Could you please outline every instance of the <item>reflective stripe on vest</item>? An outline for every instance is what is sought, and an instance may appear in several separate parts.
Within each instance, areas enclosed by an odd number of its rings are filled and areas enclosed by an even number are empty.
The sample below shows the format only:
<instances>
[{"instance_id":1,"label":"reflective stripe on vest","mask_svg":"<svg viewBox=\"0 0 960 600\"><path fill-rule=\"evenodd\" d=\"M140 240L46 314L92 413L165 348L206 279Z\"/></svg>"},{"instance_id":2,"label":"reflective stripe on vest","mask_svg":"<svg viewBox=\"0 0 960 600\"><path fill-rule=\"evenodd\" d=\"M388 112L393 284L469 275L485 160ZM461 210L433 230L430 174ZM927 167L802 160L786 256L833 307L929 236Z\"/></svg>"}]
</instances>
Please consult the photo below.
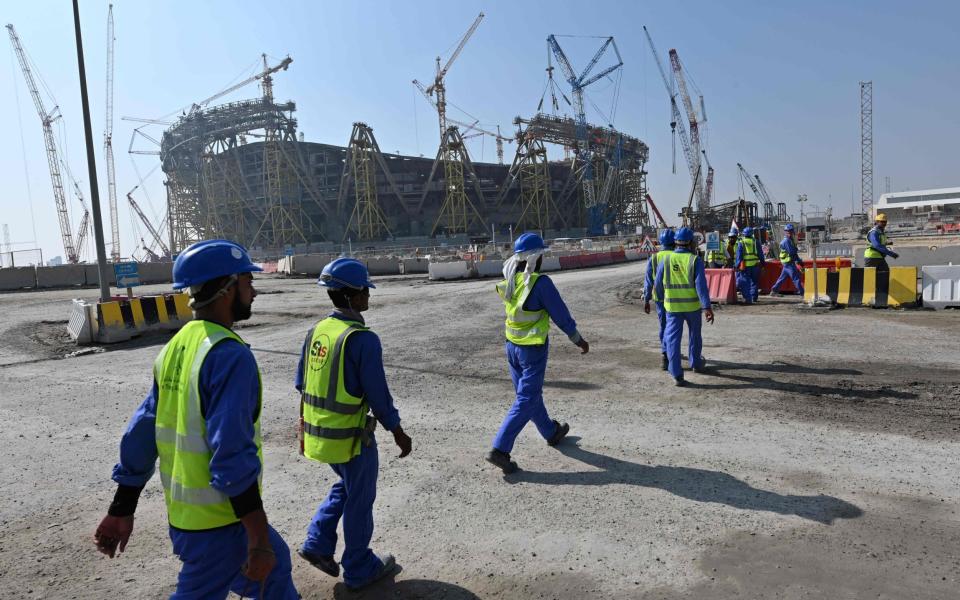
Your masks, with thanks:
<instances>
[{"instance_id":1,"label":"reflective stripe on vest","mask_svg":"<svg viewBox=\"0 0 960 600\"><path fill-rule=\"evenodd\" d=\"M874 248L871 243L866 249L864 253L864 258L873 258L880 259L885 258L883 254ZM870 233L876 231L879 235L879 244L886 247L888 243L888 239L884 232L880 231L878 228L874 227ZM869 232L868 237L869 239Z\"/></svg>"},{"instance_id":2,"label":"reflective stripe on vest","mask_svg":"<svg viewBox=\"0 0 960 600\"><path fill-rule=\"evenodd\" d=\"M549 331L549 316L546 310L526 311L523 307L540 275L536 273L530 273L529 285L524 283L524 273L516 273L515 278L515 285L513 298L508 299L504 297L507 283L505 279L496 286L497 291L504 303L506 312L505 329L506 340L518 345L542 345L546 343Z\"/></svg>"},{"instance_id":3,"label":"reflective stripe on vest","mask_svg":"<svg viewBox=\"0 0 960 600\"><path fill-rule=\"evenodd\" d=\"M780 259L780 262L784 265L791 263L793 259L791 253L784 249L782 245L781 246L779 255ZM785 238L784 242L788 241Z\"/></svg>"},{"instance_id":4,"label":"reflective stripe on vest","mask_svg":"<svg viewBox=\"0 0 960 600\"><path fill-rule=\"evenodd\" d=\"M653 288L651 296L654 301L658 302L662 302L662 301L657 292L655 282L656 274L660 264L664 262L674 251L666 249L658 252L650 257L651 265L651 275L653 279Z\"/></svg>"},{"instance_id":5,"label":"reflective stripe on vest","mask_svg":"<svg viewBox=\"0 0 960 600\"><path fill-rule=\"evenodd\" d=\"M695 284L695 265L698 257L691 253L673 253L667 260L665 264L663 285L665 294L664 307L668 312L692 312L699 311L701 307Z\"/></svg>"},{"instance_id":6,"label":"reflective stripe on vest","mask_svg":"<svg viewBox=\"0 0 960 600\"><path fill-rule=\"evenodd\" d=\"M154 364L154 376L158 389L155 440L160 461L160 472L170 524L178 528L188 530L206 530L238 522L228 496L210 486L212 476L209 468L212 452L207 439L206 423L202 411L202 400L200 396L200 374L205 358L218 343L231 340L243 343L242 339L230 330L211 322L196 320L185 325L163 349ZM254 440L262 468L262 455L259 417L262 391L258 389L258 406L254 429Z\"/></svg>"},{"instance_id":7,"label":"reflective stripe on vest","mask_svg":"<svg viewBox=\"0 0 960 600\"><path fill-rule=\"evenodd\" d=\"M303 455L310 459L329 464L346 463L359 454L367 420L367 405L364 398L351 395L346 390L344 384L344 345L353 332L369 330L358 323L330 317L320 321L311 332L303 361L302 405L303 429Z\"/></svg>"},{"instance_id":8,"label":"reflective stripe on vest","mask_svg":"<svg viewBox=\"0 0 960 600\"><path fill-rule=\"evenodd\" d=\"M746 267L751 267L759 264L759 257L757 253L755 240L753 238L743 237L740 241L744 249L741 256L743 262Z\"/></svg>"}]
</instances>

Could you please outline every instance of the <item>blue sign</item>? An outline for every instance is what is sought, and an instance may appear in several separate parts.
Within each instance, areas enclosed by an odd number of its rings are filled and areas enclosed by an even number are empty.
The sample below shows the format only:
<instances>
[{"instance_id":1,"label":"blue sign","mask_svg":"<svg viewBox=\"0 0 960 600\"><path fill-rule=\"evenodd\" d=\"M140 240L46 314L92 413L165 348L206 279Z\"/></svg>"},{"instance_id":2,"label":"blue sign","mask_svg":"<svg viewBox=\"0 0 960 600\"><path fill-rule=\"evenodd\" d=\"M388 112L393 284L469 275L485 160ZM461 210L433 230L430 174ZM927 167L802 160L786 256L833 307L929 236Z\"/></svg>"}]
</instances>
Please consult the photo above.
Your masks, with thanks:
<instances>
[{"instance_id":1,"label":"blue sign","mask_svg":"<svg viewBox=\"0 0 960 600\"><path fill-rule=\"evenodd\" d=\"M706 232L706 251L719 251L721 248L720 239L720 235L718 231Z\"/></svg>"},{"instance_id":2,"label":"blue sign","mask_svg":"<svg viewBox=\"0 0 960 600\"><path fill-rule=\"evenodd\" d=\"M139 286L141 285L138 270L138 266L136 262L127 262L123 263L113 263L116 280L116 286L119 288L125 288Z\"/></svg>"},{"instance_id":3,"label":"blue sign","mask_svg":"<svg viewBox=\"0 0 960 600\"><path fill-rule=\"evenodd\" d=\"M293 247L287 246L285 249L285 255L288 256L292 256L294 255L294 251Z\"/></svg>"}]
</instances>

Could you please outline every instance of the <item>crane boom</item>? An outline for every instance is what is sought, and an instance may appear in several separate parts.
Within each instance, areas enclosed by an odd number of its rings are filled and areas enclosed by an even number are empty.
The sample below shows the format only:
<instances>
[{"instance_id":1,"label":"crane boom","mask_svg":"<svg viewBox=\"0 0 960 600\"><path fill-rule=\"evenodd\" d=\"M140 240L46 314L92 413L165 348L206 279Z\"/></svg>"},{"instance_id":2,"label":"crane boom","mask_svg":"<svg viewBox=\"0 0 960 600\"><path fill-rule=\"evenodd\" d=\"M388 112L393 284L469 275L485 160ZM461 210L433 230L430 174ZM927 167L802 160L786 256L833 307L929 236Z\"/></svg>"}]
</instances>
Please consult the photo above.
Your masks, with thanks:
<instances>
[{"instance_id":1,"label":"crane boom","mask_svg":"<svg viewBox=\"0 0 960 600\"><path fill-rule=\"evenodd\" d=\"M127 193L127 198L131 207L143 223L153 237L154 241L165 256L169 256L170 252L162 237L147 217L133 198L132 193L136 190L136 186L134 189Z\"/></svg>"},{"instance_id":2,"label":"crane boom","mask_svg":"<svg viewBox=\"0 0 960 600\"><path fill-rule=\"evenodd\" d=\"M7 28L11 42L42 124L49 170L52 184L64 251L68 262L77 263L79 259L70 228L70 221L62 178L59 166L60 160L55 138L52 128L52 124L60 115L57 105L48 113L45 108L20 40L12 24L7 24Z\"/></svg>"},{"instance_id":3,"label":"crane boom","mask_svg":"<svg viewBox=\"0 0 960 600\"><path fill-rule=\"evenodd\" d=\"M113 119L114 63L114 21L111 3L108 10L107 34L106 75L106 92L105 97L106 113L104 137L104 146L112 239L111 258L115 263L120 261L120 245L119 224L116 191L116 182L114 156L112 145Z\"/></svg>"},{"instance_id":4,"label":"crane boom","mask_svg":"<svg viewBox=\"0 0 960 600\"><path fill-rule=\"evenodd\" d=\"M695 109L688 91L678 53L675 49L670 49L669 54L671 64L688 120L692 156L698 172L700 172L700 137L698 120ZM702 177L697 176L694 184L700 207L704 208L709 206L709 199L702 184Z\"/></svg>"},{"instance_id":5,"label":"crane boom","mask_svg":"<svg viewBox=\"0 0 960 600\"><path fill-rule=\"evenodd\" d=\"M199 102L192 105L189 112L194 113L211 102L251 83L265 78L281 70L286 70L292 62L292 58L288 56L279 63L272 67L265 66L262 71L207 98Z\"/></svg>"},{"instance_id":6,"label":"crane boom","mask_svg":"<svg viewBox=\"0 0 960 600\"><path fill-rule=\"evenodd\" d=\"M437 60L438 69L437 78L443 79L455 60L457 59L467 42L476 30L485 16L483 12L480 12L478 16L461 39L457 47L451 55L442 69L439 69L439 56Z\"/></svg>"}]
</instances>

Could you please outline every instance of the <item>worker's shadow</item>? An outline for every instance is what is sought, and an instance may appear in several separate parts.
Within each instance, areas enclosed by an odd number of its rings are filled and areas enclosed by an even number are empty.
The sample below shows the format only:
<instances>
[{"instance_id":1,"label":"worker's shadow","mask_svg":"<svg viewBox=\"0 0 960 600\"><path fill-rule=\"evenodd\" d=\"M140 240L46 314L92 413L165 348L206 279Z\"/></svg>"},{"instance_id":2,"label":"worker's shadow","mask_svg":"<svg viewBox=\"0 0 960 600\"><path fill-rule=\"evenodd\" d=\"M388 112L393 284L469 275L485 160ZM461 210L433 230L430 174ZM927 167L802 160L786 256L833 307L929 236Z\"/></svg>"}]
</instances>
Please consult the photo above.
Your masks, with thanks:
<instances>
[{"instance_id":1,"label":"worker's shadow","mask_svg":"<svg viewBox=\"0 0 960 600\"><path fill-rule=\"evenodd\" d=\"M512 484L521 481L549 485L604 485L621 484L661 489L674 495L698 502L718 503L745 510L764 511L796 516L829 525L836 519L850 519L862 516L863 512L860 508L844 500L820 494L811 496L785 495L756 488L724 472L685 467L643 465L591 452L578 445L579 437L572 436L556 447L562 454L601 470L572 472L542 472L520 471L504 478Z\"/></svg>"},{"instance_id":2,"label":"worker's shadow","mask_svg":"<svg viewBox=\"0 0 960 600\"><path fill-rule=\"evenodd\" d=\"M892 398L904 400L918 398L918 394L896 390L885 386L875 389L854 387L824 386L811 383L787 382L778 381L769 377L754 377L743 375L736 375L723 372L723 368L714 368L711 360L706 368L705 374L715 377L735 381L740 383L713 384L688 381L690 387L700 389L724 389L728 390L761 388L791 394L803 394L813 396L839 396L856 400L874 400L886 398Z\"/></svg>"},{"instance_id":3,"label":"worker's shadow","mask_svg":"<svg viewBox=\"0 0 960 600\"><path fill-rule=\"evenodd\" d=\"M342 582L335 584L334 591L334 600L380 600L386 598L402 600L419 600L432 599L455 600L480 600L480 597L466 589L457 585L434 580L416 579L396 581L396 576L403 570L399 565L392 574L362 590L352 591Z\"/></svg>"},{"instance_id":4,"label":"worker's shadow","mask_svg":"<svg viewBox=\"0 0 960 600\"><path fill-rule=\"evenodd\" d=\"M740 363L712 359L708 361L708 369L715 371L724 371L737 370L794 374L829 375L862 375L862 371L853 369L835 368L820 368L791 364L780 361L775 361L771 363L757 364Z\"/></svg>"}]
</instances>

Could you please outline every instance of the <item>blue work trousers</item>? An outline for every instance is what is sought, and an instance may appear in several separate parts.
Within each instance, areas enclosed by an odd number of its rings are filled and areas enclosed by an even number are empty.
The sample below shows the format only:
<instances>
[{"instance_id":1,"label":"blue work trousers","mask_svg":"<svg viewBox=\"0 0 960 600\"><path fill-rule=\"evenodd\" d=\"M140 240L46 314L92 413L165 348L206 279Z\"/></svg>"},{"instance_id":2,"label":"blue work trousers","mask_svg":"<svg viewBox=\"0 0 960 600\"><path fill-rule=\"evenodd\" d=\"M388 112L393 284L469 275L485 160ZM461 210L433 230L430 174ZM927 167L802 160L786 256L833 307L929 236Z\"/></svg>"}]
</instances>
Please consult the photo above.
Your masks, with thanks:
<instances>
[{"instance_id":1,"label":"blue work trousers","mask_svg":"<svg viewBox=\"0 0 960 600\"><path fill-rule=\"evenodd\" d=\"M804 288L798 266L792 262L783 265L782 271L776 282L774 284L771 289L772 292L779 292L779 288L787 279L789 276L800 295L804 295Z\"/></svg>"},{"instance_id":2,"label":"blue work trousers","mask_svg":"<svg viewBox=\"0 0 960 600\"><path fill-rule=\"evenodd\" d=\"M170 598L174 600L198 600L225 599L231 591L245 598L254 598L270 600L294 600L300 598L292 580L289 548L279 534L268 524L270 544L276 555L276 564L265 582L264 595L260 595L260 583L250 580L241 574L241 568L247 560L247 534L242 524L236 524L205 531L187 531L170 527L170 535L175 553L182 562L176 590Z\"/></svg>"},{"instance_id":3,"label":"blue work trousers","mask_svg":"<svg viewBox=\"0 0 960 600\"><path fill-rule=\"evenodd\" d=\"M669 365L668 370L675 379L683 377L681 346L684 322L688 327L688 358L691 368L703 366L702 351L702 338L701 333L702 319L700 310L688 312L667 312L666 325L664 341L666 346Z\"/></svg>"},{"instance_id":4,"label":"blue work trousers","mask_svg":"<svg viewBox=\"0 0 960 600\"><path fill-rule=\"evenodd\" d=\"M377 447L371 435L371 445L362 447L360 454L346 463L329 465L340 478L333 486L324 502L319 506L309 526L303 548L307 553L322 556L334 556L336 548L338 524L342 517L345 548L341 560L343 568L344 582L350 587L358 587L371 579L384 565L369 547L374 527L373 513L379 464Z\"/></svg>"},{"instance_id":5,"label":"blue work trousers","mask_svg":"<svg viewBox=\"0 0 960 600\"><path fill-rule=\"evenodd\" d=\"M512 451L515 440L528 421L533 421L542 437L548 440L556 431L556 426L549 416L543 400L542 392L547 362L549 344L526 346L516 345L508 341L505 346L511 376L516 392L516 399L507 414L493 442L494 448L508 454Z\"/></svg>"},{"instance_id":6,"label":"blue work trousers","mask_svg":"<svg viewBox=\"0 0 960 600\"><path fill-rule=\"evenodd\" d=\"M666 324L666 311L662 302L654 301L659 324L659 337L662 354L667 352L664 336Z\"/></svg>"},{"instance_id":7,"label":"blue work trousers","mask_svg":"<svg viewBox=\"0 0 960 600\"><path fill-rule=\"evenodd\" d=\"M736 276L738 289L743 296L745 303L749 304L758 301L759 290L760 266L756 265L751 267L746 267L742 270L738 271Z\"/></svg>"}]
</instances>

